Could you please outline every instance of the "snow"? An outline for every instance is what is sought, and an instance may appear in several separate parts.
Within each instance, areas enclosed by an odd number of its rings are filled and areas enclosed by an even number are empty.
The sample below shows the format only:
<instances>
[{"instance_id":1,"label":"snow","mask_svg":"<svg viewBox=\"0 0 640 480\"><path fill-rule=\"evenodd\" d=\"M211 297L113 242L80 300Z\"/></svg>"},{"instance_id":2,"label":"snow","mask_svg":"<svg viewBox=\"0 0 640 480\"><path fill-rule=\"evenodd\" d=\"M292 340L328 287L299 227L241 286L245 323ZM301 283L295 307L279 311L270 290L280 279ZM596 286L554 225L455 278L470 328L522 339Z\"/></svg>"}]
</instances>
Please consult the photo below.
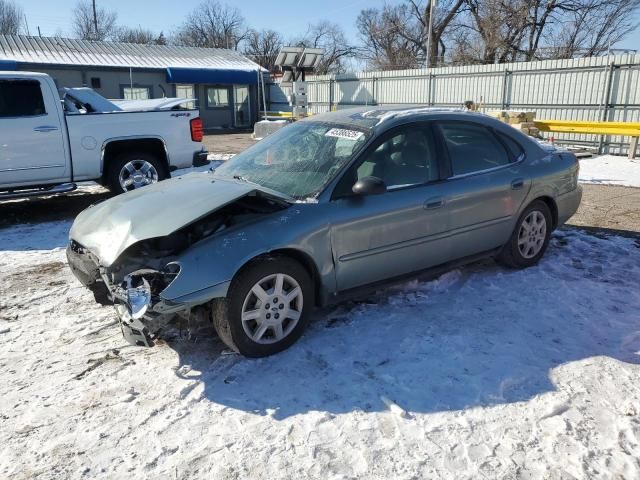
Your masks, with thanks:
<instances>
[{"instance_id":1,"label":"snow","mask_svg":"<svg viewBox=\"0 0 640 480\"><path fill-rule=\"evenodd\" d=\"M640 288L640 250L637 240L612 236L599 238L570 228L555 233L545 258L538 266L522 271L508 270L488 261L455 270L431 280L414 280L316 314L310 329L292 348L272 358L249 360L228 352L208 327L166 326L160 344L150 349L128 346L122 338L111 307L101 307L73 277L66 264L64 249L71 220L16 226L0 231L0 479L222 478L416 479L421 478L640 478Z\"/></svg>"},{"instance_id":2,"label":"snow","mask_svg":"<svg viewBox=\"0 0 640 480\"><path fill-rule=\"evenodd\" d=\"M640 187L640 159L631 159L621 156L607 155L597 156L598 157L580 159L580 165L579 182L586 183L616 185L635 187Z\"/></svg>"}]
</instances>

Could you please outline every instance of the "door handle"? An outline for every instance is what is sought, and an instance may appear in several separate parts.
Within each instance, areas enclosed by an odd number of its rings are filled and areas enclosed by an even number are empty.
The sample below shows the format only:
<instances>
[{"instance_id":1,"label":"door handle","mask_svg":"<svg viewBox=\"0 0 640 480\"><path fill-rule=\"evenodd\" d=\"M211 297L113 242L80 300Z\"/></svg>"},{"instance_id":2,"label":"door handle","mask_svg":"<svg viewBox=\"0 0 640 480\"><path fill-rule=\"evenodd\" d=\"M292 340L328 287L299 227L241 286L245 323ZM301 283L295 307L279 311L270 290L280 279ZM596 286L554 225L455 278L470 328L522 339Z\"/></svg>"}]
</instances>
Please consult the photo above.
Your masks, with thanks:
<instances>
[{"instance_id":1,"label":"door handle","mask_svg":"<svg viewBox=\"0 0 640 480\"><path fill-rule=\"evenodd\" d=\"M445 202L443 198L432 198L427 200L426 200L424 204L424 209L429 210L440 208L445 204Z\"/></svg>"},{"instance_id":2,"label":"door handle","mask_svg":"<svg viewBox=\"0 0 640 480\"><path fill-rule=\"evenodd\" d=\"M47 125L40 125L42 126L35 127L33 130L37 132L46 132L57 131L58 129L58 127L57 126Z\"/></svg>"},{"instance_id":3,"label":"door handle","mask_svg":"<svg viewBox=\"0 0 640 480\"><path fill-rule=\"evenodd\" d=\"M515 190L520 189L524 186L524 179L520 178L518 179L516 179L511 182L511 189Z\"/></svg>"}]
</instances>

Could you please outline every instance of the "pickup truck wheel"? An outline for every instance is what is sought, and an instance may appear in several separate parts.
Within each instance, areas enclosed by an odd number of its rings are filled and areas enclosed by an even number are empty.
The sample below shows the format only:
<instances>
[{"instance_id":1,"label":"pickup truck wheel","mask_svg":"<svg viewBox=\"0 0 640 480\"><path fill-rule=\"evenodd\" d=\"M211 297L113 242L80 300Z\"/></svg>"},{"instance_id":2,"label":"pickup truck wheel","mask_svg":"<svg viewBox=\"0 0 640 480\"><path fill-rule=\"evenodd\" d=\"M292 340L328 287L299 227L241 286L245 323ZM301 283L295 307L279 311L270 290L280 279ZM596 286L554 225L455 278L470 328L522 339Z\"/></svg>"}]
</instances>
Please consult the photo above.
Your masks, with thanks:
<instances>
[{"instance_id":1,"label":"pickup truck wheel","mask_svg":"<svg viewBox=\"0 0 640 480\"><path fill-rule=\"evenodd\" d=\"M111 191L118 194L133 190L155 183L166 178L165 169L161 162L152 154L144 152L132 152L130 153L124 153L116 157L111 164L107 173L107 183Z\"/></svg>"},{"instance_id":2,"label":"pickup truck wheel","mask_svg":"<svg viewBox=\"0 0 640 480\"><path fill-rule=\"evenodd\" d=\"M305 328L314 303L314 291L312 281L307 272L298 262L287 257L277 256L267 256L255 262L239 273L232 282L226 299L221 299L214 304L213 315L214 326L221 340L230 348L247 357L263 357L277 353L289 347L300 337Z\"/></svg>"}]
</instances>

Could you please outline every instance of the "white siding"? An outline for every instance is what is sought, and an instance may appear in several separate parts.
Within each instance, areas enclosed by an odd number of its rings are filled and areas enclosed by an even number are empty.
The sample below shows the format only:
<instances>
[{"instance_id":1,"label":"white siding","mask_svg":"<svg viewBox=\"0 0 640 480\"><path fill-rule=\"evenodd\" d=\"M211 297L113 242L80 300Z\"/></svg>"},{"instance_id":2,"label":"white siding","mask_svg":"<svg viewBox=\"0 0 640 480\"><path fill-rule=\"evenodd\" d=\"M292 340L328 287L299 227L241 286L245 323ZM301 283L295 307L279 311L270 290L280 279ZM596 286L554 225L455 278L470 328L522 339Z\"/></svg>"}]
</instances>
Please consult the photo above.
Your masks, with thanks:
<instances>
[{"instance_id":1,"label":"white siding","mask_svg":"<svg viewBox=\"0 0 640 480\"><path fill-rule=\"evenodd\" d=\"M346 108L359 105L424 104L439 106L458 106L471 99L486 109L505 108L534 111L538 119L640 121L640 53L611 56L504 64L372 72L360 72L351 74L308 77L308 93L310 109L313 113L325 112L333 108ZM598 135L557 134L553 136L562 141L573 141L596 146L601 141ZM613 153L626 153L628 138L613 137L605 140L605 149ZM273 110L288 108L286 99L278 85L272 84L270 89Z\"/></svg>"}]
</instances>

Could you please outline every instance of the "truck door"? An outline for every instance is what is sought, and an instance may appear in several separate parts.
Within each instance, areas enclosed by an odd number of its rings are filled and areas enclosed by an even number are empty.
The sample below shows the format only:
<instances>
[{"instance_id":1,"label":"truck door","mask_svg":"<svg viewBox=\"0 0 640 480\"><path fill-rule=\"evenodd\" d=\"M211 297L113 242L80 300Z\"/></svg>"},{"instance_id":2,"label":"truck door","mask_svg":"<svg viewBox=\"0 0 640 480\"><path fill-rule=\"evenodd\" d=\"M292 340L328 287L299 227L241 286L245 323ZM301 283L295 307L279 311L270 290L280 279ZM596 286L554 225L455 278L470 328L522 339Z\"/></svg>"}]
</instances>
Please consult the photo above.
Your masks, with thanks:
<instances>
[{"instance_id":1,"label":"truck door","mask_svg":"<svg viewBox=\"0 0 640 480\"><path fill-rule=\"evenodd\" d=\"M0 78L0 188L32 185L51 184L69 181L70 171L65 150L64 135L58 93L47 83L38 79L20 78Z\"/></svg>"}]
</instances>

